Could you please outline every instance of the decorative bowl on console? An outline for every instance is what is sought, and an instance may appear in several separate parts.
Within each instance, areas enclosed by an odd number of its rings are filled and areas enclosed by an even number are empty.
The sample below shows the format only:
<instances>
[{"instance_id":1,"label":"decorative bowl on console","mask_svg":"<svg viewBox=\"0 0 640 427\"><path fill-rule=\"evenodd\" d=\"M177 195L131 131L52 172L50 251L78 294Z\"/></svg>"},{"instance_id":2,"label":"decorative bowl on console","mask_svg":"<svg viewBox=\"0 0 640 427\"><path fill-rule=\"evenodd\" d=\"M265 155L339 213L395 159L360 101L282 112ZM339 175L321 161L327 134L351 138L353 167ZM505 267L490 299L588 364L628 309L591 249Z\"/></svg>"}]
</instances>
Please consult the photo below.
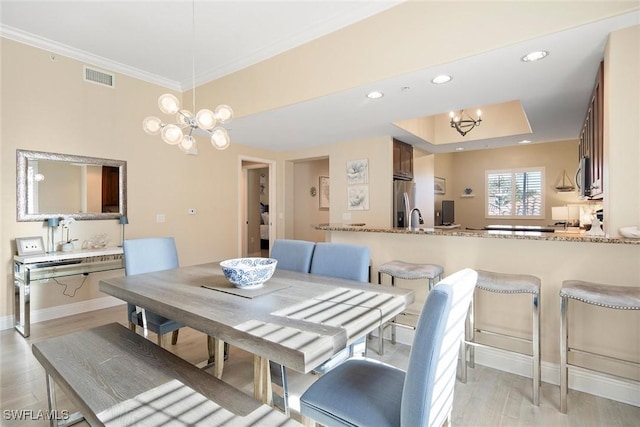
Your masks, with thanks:
<instances>
[{"instance_id":1,"label":"decorative bowl on console","mask_svg":"<svg viewBox=\"0 0 640 427\"><path fill-rule=\"evenodd\" d=\"M277 264L277 260L272 258L249 257L251 258L243 258L229 259L219 263L226 278L238 288L245 289L252 289L261 287L266 281L270 279L274 272Z\"/></svg>"}]
</instances>

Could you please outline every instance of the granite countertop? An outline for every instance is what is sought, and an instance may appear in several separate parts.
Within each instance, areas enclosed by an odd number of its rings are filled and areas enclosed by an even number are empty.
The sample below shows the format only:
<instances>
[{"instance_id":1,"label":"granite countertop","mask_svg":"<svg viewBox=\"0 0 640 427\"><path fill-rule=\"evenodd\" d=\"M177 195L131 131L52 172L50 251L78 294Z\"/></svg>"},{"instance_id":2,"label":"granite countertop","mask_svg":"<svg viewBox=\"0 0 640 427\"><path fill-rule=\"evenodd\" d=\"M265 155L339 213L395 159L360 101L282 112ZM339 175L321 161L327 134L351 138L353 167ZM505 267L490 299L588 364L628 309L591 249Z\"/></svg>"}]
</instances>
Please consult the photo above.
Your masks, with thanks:
<instances>
[{"instance_id":1,"label":"granite countertop","mask_svg":"<svg viewBox=\"0 0 640 427\"><path fill-rule=\"evenodd\" d=\"M625 244L640 245L640 239L622 238L611 238L603 236L595 237L588 236L583 233L562 233L531 231L512 231L482 230L459 228L448 229L432 228L421 228L414 230L408 230L404 228L395 228L373 227L360 223L355 224L318 224L313 227L318 230L329 231L362 232L427 235L490 238L532 240L560 241L575 242L604 243Z\"/></svg>"}]
</instances>

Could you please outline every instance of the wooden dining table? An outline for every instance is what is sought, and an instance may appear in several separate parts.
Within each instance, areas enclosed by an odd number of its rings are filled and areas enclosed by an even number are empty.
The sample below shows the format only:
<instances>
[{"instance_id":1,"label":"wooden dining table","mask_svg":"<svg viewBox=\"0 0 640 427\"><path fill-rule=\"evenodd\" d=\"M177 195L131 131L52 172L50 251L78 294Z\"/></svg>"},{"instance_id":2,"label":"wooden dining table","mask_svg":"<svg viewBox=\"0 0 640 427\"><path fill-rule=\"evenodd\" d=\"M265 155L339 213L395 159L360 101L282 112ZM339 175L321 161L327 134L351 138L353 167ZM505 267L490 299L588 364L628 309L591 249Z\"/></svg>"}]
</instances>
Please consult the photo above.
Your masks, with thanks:
<instances>
[{"instance_id":1,"label":"wooden dining table","mask_svg":"<svg viewBox=\"0 0 640 427\"><path fill-rule=\"evenodd\" d=\"M269 360L302 373L308 373L335 354L399 314L414 301L414 292L410 290L277 269L274 274L262 287L255 289L238 289L226 279L218 263L208 263L169 270L100 280L99 289L103 292L181 323L216 338L215 376L222 376L223 354L222 343L225 342L254 354L254 397L265 403L271 404L271 386Z\"/></svg>"}]
</instances>

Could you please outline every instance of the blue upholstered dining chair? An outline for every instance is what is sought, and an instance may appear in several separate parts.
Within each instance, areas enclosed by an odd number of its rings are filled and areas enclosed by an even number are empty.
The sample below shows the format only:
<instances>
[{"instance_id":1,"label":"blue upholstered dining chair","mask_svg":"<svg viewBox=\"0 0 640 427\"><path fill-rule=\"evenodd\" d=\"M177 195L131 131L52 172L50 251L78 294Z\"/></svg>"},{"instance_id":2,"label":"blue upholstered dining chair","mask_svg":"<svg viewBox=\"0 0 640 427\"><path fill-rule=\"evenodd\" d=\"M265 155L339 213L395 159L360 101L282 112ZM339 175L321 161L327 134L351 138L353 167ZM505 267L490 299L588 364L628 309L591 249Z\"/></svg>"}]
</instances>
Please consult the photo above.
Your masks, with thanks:
<instances>
[{"instance_id":1,"label":"blue upholstered dining chair","mask_svg":"<svg viewBox=\"0 0 640 427\"><path fill-rule=\"evenodd\" d=\"M337 243L321 242L316 244L311 263L310 273L364 282L369 282L370 251L367 246L343 243Z\"/></svg>"},{"instance_id":2,"label":"blue upholstered dining chair","mask_svg":"<svg viewBox=\"0 0 640 427\"><path fill-rule=\"evenodd\" d=\"M127 240L123 242L125 270L127 276L132 275L179 268L179 261L174 237L152 237ZM172 345L177 344L178 333L183 324L160 315L148 310L138 311L135 305L128 303L127 305L129 328L135 332L137 326L147 329L157 334L157 344L163 347L165 335L172 332ZM208 343L209 363L213 363L213 338L208 336ZM228 345L225 345L225 355L228 354Z\"/></svg>"},{"instance_id":3,"label":"blue upholstered dining chair","mask_svg":"<svg viewBox=\"0 0 640 427\"><path fill-rule=\"evenodd\" d=\"M125 272L126 276L178 268L179 264L177 251L173 237L153 237L129 240L123 241ZM129 327L135 332L137 326L147 329L157 334L157 344L163 346L163 336L172 331L172 344L176 344L179 330L183 325L176 321L166 318L148 310L138 311L135 305L127 303Z\"/></svg>"},{"instance_id":4,"label":"blue upholstered dining chair","mask_svg":"<svg viewBox=\"0 0 640 427\"><path fill-rule=\"evenodd\" d=\"M278 239L274 241L270 256L278 261L276 268L278 270L287 270L308 273L310 269L313 252L316 244L309 241L285 239ZM282 408L287 415L289 415L288 388L286 369L283 365L270 361L271 382L282 388L282 396L278 395L275 390L272 392L274 404Z\"/></svg>"},{"instance_id":5,"label":"blue upholstered dining chair","mask_svg":"<svg viewBox=\"0 0 640 427\"><path fill-rule=\"evenodd\" d=\"M288 270L306 273L310 271L311 261L315 246L315 242L299 240L283 239L278 239L274 241L270 256L278 261L276 268L283 270Z\"/></svg>"},{"instance_id":6,"label":"blue upholstered dining chair","mask_svg":"<svg viewBox=\"0 0 640 427\"><path fill-rule=\"evenodd\" d=\"M351 359L319 378L300 398L301 415L327 426L427 426L441 427L450 417L452 407L458 355L464 331L464 324L477 279L477 273L470 269L464 269L443 279L429 293L419 318L406 372L392 366L368 359Z\"/></svg>"},{"instance_id":7,"label":"blue upholstered dining chair","mask_svg":"<svg viewBox=\"0 0 640 427\"><path fill-rule=\"evenodd\" d=\"M320 242L316 244L311 263L310 273L315 274L363 282L369 282L370 251L369 247L361 245L342 243ZM366 336L353 343L348 347L338 352L329 360L314 369L314 372L322 374L327 372L346 360L350 357L356 354L364 354L366 350Z\"/></svg>"}]
</instances>

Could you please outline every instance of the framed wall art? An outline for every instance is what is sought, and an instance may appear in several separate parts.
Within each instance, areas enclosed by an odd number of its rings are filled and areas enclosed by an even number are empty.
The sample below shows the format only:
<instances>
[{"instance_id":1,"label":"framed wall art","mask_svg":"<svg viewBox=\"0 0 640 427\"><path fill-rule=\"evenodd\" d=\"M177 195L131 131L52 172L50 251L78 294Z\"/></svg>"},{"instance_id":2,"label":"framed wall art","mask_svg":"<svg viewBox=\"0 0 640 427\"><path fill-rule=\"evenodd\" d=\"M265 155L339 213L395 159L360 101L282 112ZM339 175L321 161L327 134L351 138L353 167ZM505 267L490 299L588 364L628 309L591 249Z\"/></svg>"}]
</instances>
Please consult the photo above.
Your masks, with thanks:
<instances>
[{"instance_id":1,"label":"framed wall art","mask_svg":"<svg viewBox=\"0 0 640 427\"><path fill-rule=\"evenodd\" d=\"M330 182L328 176L319 176L319 209L329 209L330 205Z\"/></svg>"},{"instance_id":2,"label":"framed wall art","mask_svg":"<svg viewBox=\"0 0 640 427\"><path fill-rule=\"evenodd\" d=\"M347 162L347 185L360 184L368 184L368 159L362 159L360 160L353 160Z\"/></svg>"},{"instance_id":3,"label":"framed wall art","mask_svg":"<svg viewBox=\"0 0 640 427\"><path fill-rule=\"evenodd\" d=\"M444 195L446 192L446 179L444 178L438 177L434 177L434 193L437 195Z\"/></svg>"}]
</instances>

